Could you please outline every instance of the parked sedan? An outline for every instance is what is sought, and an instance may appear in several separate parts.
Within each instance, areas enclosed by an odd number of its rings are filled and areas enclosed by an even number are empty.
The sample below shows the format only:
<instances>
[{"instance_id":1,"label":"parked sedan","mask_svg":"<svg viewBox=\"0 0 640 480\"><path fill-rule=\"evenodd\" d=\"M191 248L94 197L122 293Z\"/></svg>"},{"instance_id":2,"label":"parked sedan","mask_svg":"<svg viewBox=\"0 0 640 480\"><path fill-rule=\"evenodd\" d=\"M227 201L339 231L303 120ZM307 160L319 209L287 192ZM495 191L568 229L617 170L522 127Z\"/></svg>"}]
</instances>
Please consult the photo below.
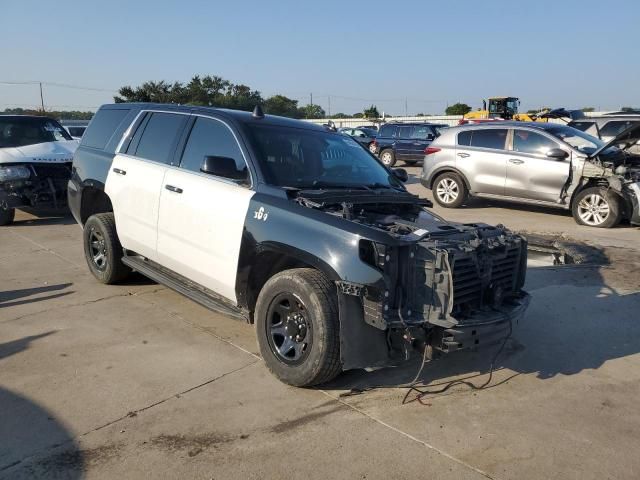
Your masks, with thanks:
<instances>
[{"instance_id":1,"label":"parked sedan","mask_svg":"<svg viewBox=\"0 0 640 480\"><path fill-rule=\"evenodd\" d=\"M375 139L377 135L377 131L373 129L367 127L363 127L351 128L346 127L338 129L340 133L350 136L359 143L369 149L372 153L376 154L375 143Z\"/></svg>"},{"instance_id":2,"label":"parked sedan","mask_svg":"<svg viewBox=\"0 0 640 480\"><path fill-rule=\"evenodd\" d=\"M626 152L640 140L640 124L633 125L618 134L608 144L575 128L557 124L526 122L495 122L486 124L468 125L448 129L427 148L421 179L422 184L433 191L434 200L443 207L458 208L471 196L498 199L571 210L577 223L597 227L613 227L623 218L629 218L632 224L640 224L640 157Z\"/></svg>"}]
</instances>

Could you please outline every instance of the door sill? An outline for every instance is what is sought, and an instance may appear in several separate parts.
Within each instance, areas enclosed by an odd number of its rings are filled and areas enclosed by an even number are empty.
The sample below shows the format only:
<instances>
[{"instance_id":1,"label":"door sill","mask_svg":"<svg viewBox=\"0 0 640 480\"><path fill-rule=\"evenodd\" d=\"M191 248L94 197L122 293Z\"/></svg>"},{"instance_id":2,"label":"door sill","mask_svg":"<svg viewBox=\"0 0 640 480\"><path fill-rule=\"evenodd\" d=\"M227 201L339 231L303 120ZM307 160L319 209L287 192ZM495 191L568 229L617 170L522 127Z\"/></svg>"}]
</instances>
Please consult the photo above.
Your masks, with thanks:
<instances>
[{"instance_id":1,"label":"door sill","mask_svg":"<svg viewBox=\"0 0 640 480\"><path fill-rule=\"evenodd\" d=\"M212 311L219 313L238 319L249 321L249 317L248 312L244 311L231 303L230 301L218 295L214 292L156 263L141 256L135 255L125 255L122 259L123 263L143 275L187 297Z\"/></svg>"},{"instance_id":2,"label":"door sill","mask_svg":"<svg viewBox=\"0 0 640 480\"><path fill-rule=\"evenodd\" d=\"M471 195L479 198L497 200L525 204L542 206L554 208L565 209L570 208L565 204L559 204L559 203L541 200L527 199L519 197L515 197L482 193L471 193Z\"/></svg>"}]
</instances>

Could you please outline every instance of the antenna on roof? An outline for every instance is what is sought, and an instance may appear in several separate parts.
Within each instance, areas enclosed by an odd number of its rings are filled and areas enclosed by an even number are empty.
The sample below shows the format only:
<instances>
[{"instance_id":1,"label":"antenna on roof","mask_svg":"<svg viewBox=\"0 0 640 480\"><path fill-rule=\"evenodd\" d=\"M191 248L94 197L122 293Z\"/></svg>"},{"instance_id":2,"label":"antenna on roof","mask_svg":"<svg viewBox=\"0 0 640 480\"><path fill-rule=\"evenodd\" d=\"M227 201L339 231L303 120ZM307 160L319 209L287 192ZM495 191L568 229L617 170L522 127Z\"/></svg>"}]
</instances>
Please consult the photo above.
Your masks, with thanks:
<instances>
[{"instance_id":1,"label":"antenna on roof","mask_svg":"<svg viewBox=\"0 0 640 480\"><path fill-rule=\"evenodd\" d=\"M255 118L264 118L264 113L260 105L258 103L254 108L252 115Z\"/></svg>"}]
</instances>

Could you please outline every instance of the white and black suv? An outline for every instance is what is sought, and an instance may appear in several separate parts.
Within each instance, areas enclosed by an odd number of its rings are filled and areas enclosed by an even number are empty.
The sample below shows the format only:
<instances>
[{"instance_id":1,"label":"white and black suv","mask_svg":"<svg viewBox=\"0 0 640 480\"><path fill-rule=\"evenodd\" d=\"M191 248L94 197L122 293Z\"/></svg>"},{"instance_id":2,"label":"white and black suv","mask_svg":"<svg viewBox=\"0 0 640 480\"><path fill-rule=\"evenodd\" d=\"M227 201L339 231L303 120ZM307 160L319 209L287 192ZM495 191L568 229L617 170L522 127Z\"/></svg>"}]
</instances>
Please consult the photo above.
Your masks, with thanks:
<instances>
[{"instance_id":1,"label":"white and black suv","mask_svg":"<svg viewBox=\"0 0 640 480\"><path fill-rule=\"evenodd\" d=\"M530 297L522 290L526 268L526 240L504 228L480 224L453 224L426 210L430 203L407 192L400 179L407 177L404 171L390 171L354 140L309 123L265 115L257 108L253 113L208 108L149 104L117 104L103 106L92 120L75 155L68 191L70 208L83 229L86 260L93 275L105 284L122 281L132 269L172 288L211 309L247 319L256 326L259 348L268 367L281 381L298 386L324 383L345 369L392 365L405 361L416 346L427 356L494 343L508 336L512 320L524 314Z\"/></svg>"}]
</instances>

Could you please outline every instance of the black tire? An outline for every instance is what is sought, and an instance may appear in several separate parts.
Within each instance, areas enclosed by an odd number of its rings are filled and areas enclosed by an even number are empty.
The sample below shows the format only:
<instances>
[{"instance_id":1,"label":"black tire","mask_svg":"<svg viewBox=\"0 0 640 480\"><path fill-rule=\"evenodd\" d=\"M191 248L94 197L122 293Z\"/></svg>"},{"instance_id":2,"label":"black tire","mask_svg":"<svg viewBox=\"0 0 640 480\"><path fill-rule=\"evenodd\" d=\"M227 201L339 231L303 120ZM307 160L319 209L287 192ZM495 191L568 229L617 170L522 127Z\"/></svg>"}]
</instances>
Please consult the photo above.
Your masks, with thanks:
<instances>
[{"instance_id":1,"label":"black tire","mask_svg":"<svg viewBox=\"0 0 640 480\"><path fill-rule=\"evenodd\" d=\"M0 207L0 226L4 226L9 225L14 222L15 214L15 209L13 208L4 208Z\"/></svg>"},{"instance_id":2,"label":"black tire","mask_svg":"<svg viewBox=\"0 0 640 480\"><path fill-rule=\"evenodd\" d=\"M379 157L381 161L384 165L388 167L392 167L395 165L396 161L394 152L390 149L385 149L380 152Z\"/></svg>"},{"instance_id":3,"label":"black tire","mask_svg":"<svg viewBox=\"0 0 640 480\"><path fill-rule=\"evenodd\" d=\"M123 249L118 238L113 213L102 213L91 216L84 225L83 239L85 258L93 276L102 283L109 284L117 283L125 279L130 274L131 269L122 263Z\"/></svg>"},{"instance_id":4,"label":"black tire","mask_svg":"<svg viewBox=\"0 0 640 480\"><path fill-rule=\"evenodd\" d=\"M377 152L377 147L375 143L374 142L370 142L367 146L368 150L373 154L375 155Z\"/></svg>"},{"instance_id":5,"label":"black tire","mask_svg":"<svg viewBox=\"0 0 640 480\"><path fill-rule=\"evenodd\" d=\"M313 269L302 268L283 271L268 280L258 296L254 315L259 348L267 367L278 379L287 384L300 387L320 384L331 380L341 372L338 306L335 286L320 272ZM287 336L290 332L297 337L290 336L287 344Z\"/></svg>"},{"instance_id":6,"label":"black tire","mask_svg":"<svg viewBox=\"0 0 640 480\"><path fill-rule=\"evenodd\" d=\"M611 228L617 225L620 221L622 217L622 207L620 199L616 194L603 187L589 187L579 192L574 199L572 206L572 214L577 224L599 228Z\"/></svg>"},{"instance_id":7,"label":"black tire","mask_svg":"<svg viewBox=\"0 0 640 480\"><path fill-rule=\"evenodd\" d=\"M441 206L448 208L459 208L466 200L468 195L468 191L464 182L460 175L452 172L447 172L437 176L433 183L432 191L434 200Z\"/></svg>"}]
</instances>

